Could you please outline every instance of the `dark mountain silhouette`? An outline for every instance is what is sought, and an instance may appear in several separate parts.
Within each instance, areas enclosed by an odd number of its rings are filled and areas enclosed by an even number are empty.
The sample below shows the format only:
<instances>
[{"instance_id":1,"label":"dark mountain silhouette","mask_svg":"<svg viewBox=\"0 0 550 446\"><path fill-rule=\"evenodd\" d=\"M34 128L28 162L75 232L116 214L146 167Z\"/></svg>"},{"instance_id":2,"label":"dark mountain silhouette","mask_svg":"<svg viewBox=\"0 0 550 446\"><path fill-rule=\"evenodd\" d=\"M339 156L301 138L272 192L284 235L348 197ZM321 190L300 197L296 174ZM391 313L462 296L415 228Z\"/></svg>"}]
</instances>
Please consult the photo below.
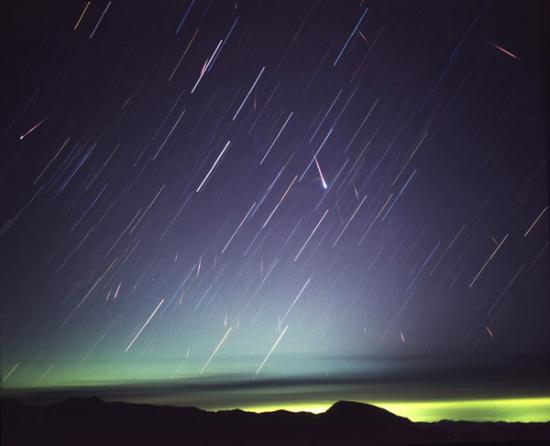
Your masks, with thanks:
<instances>
[{"instance_id":1,"label":"dark mountain silhouette","mask_svg":"<svg viewBox=\"0 0 550 446\"><path fill-rule=\"evenodd\" d=\"M448 444L509 445L550 445L550 423L482 423L462 422L416 423L380 408L366 404L342 401L335 404L324 413L317 415L305 412L295 413L282 410L260 414L237 410L210 412L198 409L104 401L94 398L75 398L41 407L26 405L15 400L5 399L1 403L2 445L194 445L400 445Z\"/></svg>"}]
</instances>

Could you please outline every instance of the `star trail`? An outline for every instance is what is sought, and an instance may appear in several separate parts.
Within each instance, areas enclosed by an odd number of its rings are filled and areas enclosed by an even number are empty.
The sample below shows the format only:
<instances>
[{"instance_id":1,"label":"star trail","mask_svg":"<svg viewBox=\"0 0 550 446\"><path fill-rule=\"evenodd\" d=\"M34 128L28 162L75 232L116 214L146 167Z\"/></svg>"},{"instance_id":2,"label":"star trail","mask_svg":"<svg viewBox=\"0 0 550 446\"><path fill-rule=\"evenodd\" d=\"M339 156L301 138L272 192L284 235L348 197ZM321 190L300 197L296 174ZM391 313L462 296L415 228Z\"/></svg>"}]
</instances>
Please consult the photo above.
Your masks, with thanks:
<instances>
[{"instance_id":1,"label":"star trail","mask_svg":"<svg viewBox=\"0 0 550 446\"><path fill-rule=\"evenodd\" d=\"M547 118L542 14L539 2L485 1L248 1L180 0L163 2L15 2L3 6L5 76L0 130L2 387L8 389L80 388L136 383L238 382L319 377L339 379L398 371L402 380L428 373L437 390L426 392L440 402L454 392L444 369L468 370L469 390L461 401L495 396L524 398L550 396L547 377L550 339ZM307 403L288 392L285 400L197 400L206 407L277 406ZM489 396L482 388L495 364L510 378L523 363L521 380L508 379ZM339 392L331 383L331 393L313 399L368 398L369 390ZM395 389L375 390L375 401L401 401Z\"/></svg>"}]
</instances>

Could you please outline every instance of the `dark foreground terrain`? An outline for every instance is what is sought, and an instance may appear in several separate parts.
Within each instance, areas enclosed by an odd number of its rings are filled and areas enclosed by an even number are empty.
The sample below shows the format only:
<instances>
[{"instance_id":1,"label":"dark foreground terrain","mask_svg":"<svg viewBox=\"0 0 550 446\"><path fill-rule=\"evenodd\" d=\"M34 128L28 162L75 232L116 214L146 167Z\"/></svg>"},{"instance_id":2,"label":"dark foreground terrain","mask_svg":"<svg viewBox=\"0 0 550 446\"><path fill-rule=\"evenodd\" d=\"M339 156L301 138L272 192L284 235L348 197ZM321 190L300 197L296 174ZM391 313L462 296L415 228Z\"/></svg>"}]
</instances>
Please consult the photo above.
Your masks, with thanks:
<instances>
[{"instance_id":1,"label":"dark foreground terrain","mask_svg":"<svg viewBox=\"0 0 550 446\"><path fill-rule=\"evenodd\" d=\"M43 407L29 406L13 400L1 400L2 445L187 445L388 445L393 444L416 445L428 444L511 445L550 445L550 423L483 423L461 422L415 423L374 406L349 402L338 402L323 414L295 413L283 411L257 414L238 410L215 412L209 412L197 409L121 403L106 403L97 398L73 399Z\"/></svg>"}]
</instances>

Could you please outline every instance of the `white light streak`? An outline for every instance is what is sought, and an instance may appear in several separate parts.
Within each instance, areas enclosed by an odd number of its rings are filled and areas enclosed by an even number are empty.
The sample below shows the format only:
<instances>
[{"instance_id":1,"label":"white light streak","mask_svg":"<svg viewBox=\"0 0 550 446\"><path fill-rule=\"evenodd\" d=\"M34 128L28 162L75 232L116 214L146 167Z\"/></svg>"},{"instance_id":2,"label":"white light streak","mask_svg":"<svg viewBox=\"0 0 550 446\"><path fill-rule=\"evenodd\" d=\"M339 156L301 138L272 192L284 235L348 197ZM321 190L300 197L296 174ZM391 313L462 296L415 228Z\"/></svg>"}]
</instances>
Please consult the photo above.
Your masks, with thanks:
<instances>
[{"instance_id":1,"label":"white light streak","mask_svg":"<svg viewBox=\"0 0 550 446\"><path fill-rule=\"evenodd\" d=\"M196 190L197 194L198 193L205 183L218 163L230 144L230 143L229 139L226 144L216 159L208 172Z\"/></svg>"},{"instance_id":2,"label":"white light streak","mask_svg":"<svg viewBox=\"0 0 550 446\"><path fill-rule=\"evenodd\" d=\"M317 230L328 213L330 209L327 209L324 213L319 221L305 242L302 246L297 254L294 259L294 261L297 261L300 256L307 245Z\"/></svg>"},{"instance_id":3,"label":"white light streak","mask_svg":"<svg viewBox=\"0 0 550 446\"><path fill-rule=\"evenodd\" d=\"M265 69L264 65L261 70L250 89L239 107L232 119L234 121L240 112L245 103L256 85L259 79L263 73Z\"/></svg>"},{"instance_id":4,"label":"white light streak","mask_svg":"<svg viewBox=\"0 0 550 446\"><path fill-rule=\"evenodd\" d=\"M217 46L212 54L206 61L201 70L199 77L196 82L191 91L191 94L193 94L198 86L198 85L207 71L209 66L211 62L214 58L218 50L223 42L223 40L220 40Z\"/></svg>"},{"instance_id":5,"label":"white light streak","mask_svg":"<svg viewBox=\"0 0 550 446\"><path fill-rule=\"evenodd\" d=\"M368 12L368 7L367 7L357 22L352 32L349 36L348 38L341 49L336 59L333 64L334 68L337 64L343 53L349 44L351 39L355 33L358 29L367 12Z\"/></svg>"},{"instance_id":6,"label":"white light streak","mask_svg":"<svg viewBox=\"0 0 550 446\"><path fill-rule=\"evenodd\" d=\"M264 223L262 227L262 229L266 227L272 217L275 213L282 202L290 190L297 178L297 176L294 177L294 178L279 201L270 214Z\"/></svg>"},{"instance_id":7,"label":"white light streak","mask_svg":"<svg viewBox=\"0 0 550 446\"><path fill-rule=\"evenodd\" d=\"M541 212L538 216L533 222L527 230L524 235L524 237L528 237L527 236L540 219L548 209L550 207L546 206Z\"/></svg>"},{"instance_id":8,"label":"white light streak","mask_svg":"<svg viewBox=\"0 0 550 446\"><path fill-rule=\"evenodd\" d=\"M258 375L269 358L279 343L286 332L288 328L288 325L286 325L277 339L264 359L258 368L255 373L255 375Z\"/></svg>"},{"instance_id":9,"label":"white light streak","mask_svg":"<svg viewBox=\"0 0 550 446\"><path fill-rule=\"evenodd\" d=\"M237 233L248 217L256 204L256 202L254 202L242 220L239 224L230 238L220 253L224 253L227 248Z\"/></svg>"},{"instance_id":10,"label":"white light streak","mask_svg":"<svg viewBox=\"0 0 550 446\"><path fill-rule=\"evenodd\" d=\"M282 133L284 129L293 115L293 112L291 112L282 126L276 136L267 150L259 164L262 165L262 164L269 154L275 144Z\"/></svg>"},{"instance_id":11,"label":"white light streak","mask_svg":"<svg viewBox=\"0 0 550 446\"><path fill-rule=\"evenodd\" d=\"M344 226L344 227L332 245L333 249L335 247L341 237L348 227L351 222L354 218L363 204L367 197L367 195L365 195L353 213Z\"/></svg>"},{"instance_id":12,"label":"white light streak","mask_svg":"<svg viewBox=\"0 0 550 446\"><path fill-rule=\"evenodd\" d=\"M111 4L111 1L109 1L106 7L100 17L97 23L89 37L89 39L92 39L102 20L109 8Z\"/></svg>"},{"instance_id":13,"label":"white light streak","mask_svg":"<svg viewBox=\"0 0 550 446\"><path fill-rule=\"evenodd\" d=\"M469 285L469 288L473 288L472 287L484 270L490 261L496 254L499 250L505 241L508 237L508 233L506 235L498 245L479 271Z\"/></svg>"},{"instance_id":14,"label":"white light streak","mask_svg":"<svg viewBox=\"0 0 550 446\"><path fill-rule=\"evenodd\" d=\"M202 368L199 374L202 375L204 371L205 371L209 364L212 360L221 347L228 337L232 330L232 327L229 327L229 328L224 335Z\"/></svg>"},{"instance_id":15,"label":"white light streak","mask_svg":"<svg viewBox=\"0 0 550 446\"><path fill-rule=\"evenodd\" d=\"M279 325L281 325L289 314L303 293L310 282L312 278L308 278L308 279L299 292L292 303L287 311L284 315L279 322Z\"/></svg>"},{"instance_id":16,"label":"white light streak","mask_svg":"<svg viewBox=\"0 0 550 446\"><path fill-rule=\"evenodd\" d=\"M19 362L15 364L6 375L2 378L2 382L5 382L13 372L17 369L20 364Z\"/></svg>"},{"instance_id":17,"label":"white light streak","mask_svg":"<svg viewBox=\"0 0 550 446\"><path fill-rule=\"evenodd\" d=\"M128 352L129 350L142 332L157 312L165 300L163 298L149 317L135 336L131 341L124 351L124 352Z\"/></svg>"}]
</instances>

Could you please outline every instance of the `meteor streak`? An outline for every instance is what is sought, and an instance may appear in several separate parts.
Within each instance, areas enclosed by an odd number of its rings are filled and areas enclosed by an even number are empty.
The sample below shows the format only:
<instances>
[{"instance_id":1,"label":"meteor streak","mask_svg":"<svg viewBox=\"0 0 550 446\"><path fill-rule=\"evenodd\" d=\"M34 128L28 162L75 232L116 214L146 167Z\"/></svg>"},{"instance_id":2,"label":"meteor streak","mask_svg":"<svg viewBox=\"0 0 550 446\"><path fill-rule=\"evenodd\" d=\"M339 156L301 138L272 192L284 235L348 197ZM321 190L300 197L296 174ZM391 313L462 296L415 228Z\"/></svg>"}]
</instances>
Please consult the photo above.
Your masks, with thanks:
<instances>
[{"instance_id":1,"label":"meteor streak","mask_svg":"<svg viewBox=\"0 0 550 446\"><path fill-rule=\"evenodd\" d=\"M38 128L40 125L46 121L48 117L46 117L32 127L29 130L19 137L20 140L22 140L28 135Z\"/></svg>"},{"instance_id":2,"label":"meteor streak","mask_svg":"<svg viewBox=\"0 0 550 446\"><path fill-rule=\"evenodd\" d=\"M318 161L316 157L314 157L314 160L320 176L320 178L322 182L323 189L328 189L328 186L325 180L322 172Z\"/></svg>"}]
</instances>

